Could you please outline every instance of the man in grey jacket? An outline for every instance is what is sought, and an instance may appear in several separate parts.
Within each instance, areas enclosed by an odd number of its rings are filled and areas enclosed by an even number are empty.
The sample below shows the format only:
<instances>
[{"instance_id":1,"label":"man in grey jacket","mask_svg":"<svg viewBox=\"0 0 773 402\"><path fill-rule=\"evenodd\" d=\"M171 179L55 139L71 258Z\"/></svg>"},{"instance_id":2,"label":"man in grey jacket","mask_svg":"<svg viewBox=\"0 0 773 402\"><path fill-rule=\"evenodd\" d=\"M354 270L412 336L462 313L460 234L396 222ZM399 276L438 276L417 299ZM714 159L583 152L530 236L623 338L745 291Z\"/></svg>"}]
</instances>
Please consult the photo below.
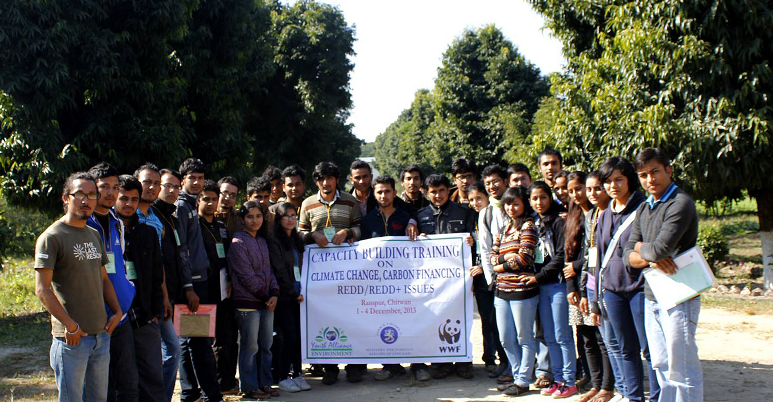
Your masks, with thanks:
<instances>
[{"instance_id":1,"label":"man in grey jacket","mask_svg":"<svg viewBox=\"0 0 773 402\"><path fill-rule=\"evenodd\" d=\"M633 268L652 267L670 275L679 270L672 258L696 245L698 230L698 217L694 201L673 183L671 166L667 157L660 149L646 148L637 155L634 162L642 187L651 194L638 209L630 237L625 247L623 258ZM645 283L645 327L652 365L661 389L660 400L675 401L703 401L702 371L695 338L701 303L700 295L667 310L659 305L652 292L649 283Z\"/></svg>"},{"instance_id":2,"label":"man in grey jacket","mask_svg":"<svg viewBox=\"0 0 773 402\"><path fill-rule=\"evenodd\" d=\"M203 240L197 210L197 198L203 187L205 178L204 174L206 166L200 159L188 158L181 165L179 170L182 176L182 190L176 202L176 215L179 226L177 233L179 234L182 259L182 280L188 302L189 309L193 312L197 311L198 305L208 303L207 274L210 266ZM221 401L222 397L215 375L216 372L211 342L211 338L194 338L180 337L181 354L180 359L180 367L181 401L194 401L199 399L202 390L209 401Z\"/></svg>"}]
</instances>

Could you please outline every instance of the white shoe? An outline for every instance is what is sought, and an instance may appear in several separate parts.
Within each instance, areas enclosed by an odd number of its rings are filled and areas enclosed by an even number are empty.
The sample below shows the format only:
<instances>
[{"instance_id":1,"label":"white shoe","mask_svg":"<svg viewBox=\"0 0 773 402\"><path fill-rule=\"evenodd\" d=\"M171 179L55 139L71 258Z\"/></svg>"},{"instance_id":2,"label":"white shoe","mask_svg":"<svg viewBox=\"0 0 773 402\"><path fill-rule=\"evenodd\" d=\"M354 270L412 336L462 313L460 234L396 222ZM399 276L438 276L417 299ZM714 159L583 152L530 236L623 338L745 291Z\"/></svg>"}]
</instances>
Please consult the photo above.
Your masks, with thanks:
<instances>
[{"instance_id":1,"label":"white shoe","mask_svg":"<svg viewBox=\"0 0 773 402\"><path fill-rule=\"evenodd\" d=\"M616 394L607 402L620 402L624 399L622 395L618 394Z\"/></svg>"},{"instance_id":2,"label":"white shoe","mask_svg":"<svg viewBox=\"0 0 773 402\"><path fill-rule=\"evenodd\" d=\"M286 392L293 393L302 391L301 390L301 389L291 378L287 378L284 380L280 381L278 385L280 389Z\"/></svg>"},{"instance_id":3,"label":"white shoe","mask_svg":"<svg viewBox=\"0 0 773 402\"><path fill-rule=\"evenodd\" d=\"M304 380L302 376L298 376L300 377L293 378L292 381L298 386L300 390L305 391L311 390L311 386Z\"/></svg>"}]
</instances>

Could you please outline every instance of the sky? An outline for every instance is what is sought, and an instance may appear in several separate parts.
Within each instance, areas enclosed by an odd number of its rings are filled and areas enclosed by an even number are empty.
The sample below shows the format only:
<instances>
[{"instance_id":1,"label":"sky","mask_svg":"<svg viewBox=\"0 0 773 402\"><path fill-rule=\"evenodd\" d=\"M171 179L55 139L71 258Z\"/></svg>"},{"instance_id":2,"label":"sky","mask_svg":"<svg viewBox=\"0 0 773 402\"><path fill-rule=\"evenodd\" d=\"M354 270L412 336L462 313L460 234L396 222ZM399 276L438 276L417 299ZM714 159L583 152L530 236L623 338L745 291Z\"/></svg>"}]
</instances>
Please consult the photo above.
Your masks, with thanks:
<instances>
[{"instance_id":1,"label":"sky","mask_svg":"<svg viewBox=\"0 0 773 402\"><path fill-rule=\"evenodd\" d=\"M527 60L535 64L544 75L560 71L565 62L561 54L561 46L558 40L550 36L549 31L543 29L544 21L525 0L478 0L474 1L450 0L402 0L382 1L360 0L319 0L340 7L348 24L355 26L357 39L354 44L355 55L352 59L355 66L351 75L350 88L354 105L349 120L354 126L353 131L358 138L371 142L393 122L403 110L409 107L416 91L423 88L431 89L445 50L467 28L475 29L490 24L496 25Z\"/></svg>"}]
</instances>

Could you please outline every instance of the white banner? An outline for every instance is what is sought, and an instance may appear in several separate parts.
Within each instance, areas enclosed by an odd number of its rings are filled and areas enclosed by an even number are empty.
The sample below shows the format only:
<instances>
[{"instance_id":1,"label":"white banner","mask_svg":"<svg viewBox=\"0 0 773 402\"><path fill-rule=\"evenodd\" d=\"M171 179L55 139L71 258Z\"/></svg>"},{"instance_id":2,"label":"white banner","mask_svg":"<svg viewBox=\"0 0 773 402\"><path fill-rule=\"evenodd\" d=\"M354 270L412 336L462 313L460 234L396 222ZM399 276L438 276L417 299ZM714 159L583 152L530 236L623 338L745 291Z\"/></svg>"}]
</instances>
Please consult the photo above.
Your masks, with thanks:
<instances>
[{"instance_id":1,"label":"white banner","mask_svg":"<svg viewBox=\"0 0 773 402\"><path fill-rule=\"evenodd\" d=\"M432 235L412 242L405 237L386 237L371 239L348 245L319 247L315 245L307 246L304 254L301 281L304 301L301 305L302 357L304 363L347 363L378 364L387 363L460 362L472 361L471 333L473 321L471 278L468 273L471 265L471 250L465 240L466 234Z\"/></svg>"}]
</instances>

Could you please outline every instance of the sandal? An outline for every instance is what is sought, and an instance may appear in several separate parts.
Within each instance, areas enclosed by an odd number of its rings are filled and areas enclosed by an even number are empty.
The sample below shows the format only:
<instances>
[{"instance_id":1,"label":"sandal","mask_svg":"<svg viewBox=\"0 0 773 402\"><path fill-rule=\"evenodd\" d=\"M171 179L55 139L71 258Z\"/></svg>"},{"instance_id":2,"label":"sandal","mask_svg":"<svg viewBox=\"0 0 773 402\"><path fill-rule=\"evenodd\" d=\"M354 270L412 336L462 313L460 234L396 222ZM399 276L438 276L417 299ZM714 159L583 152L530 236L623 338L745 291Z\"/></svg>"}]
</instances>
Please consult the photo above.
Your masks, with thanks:
<instances>
[{"instance_id":1,"label":"sandal","mask_svg":"<svg viewBox=\"0 0 773 402\"><path fill-rule=\"evenodd\" d=\"M615 395L614 391L602 390L593 398L588 402L607 402L612 399Z\"/></svg>"},{"instance_id":2,"label":"sandal","mask_svg":"<svg viewBox=\"0 0 773 402\"><path fill-rule=\"evenodd\" d=\"M280 396L280 392L277 390L269 386L265 386L265 387L260 388L261 391L268 395L272 397L278 397Z\"/></svg>"},{"instance_id":3,"label":"sandal","mask_svg":"<svg viewBox=\"0 0 773 402\"><path fill-rule=\"evenodd\" d=\"M548 387L553 383L550 379L545 376L539 376L533 385L537 388L544 388Z\"/></svg>"},{"instance_id":4,"label":"sandal","mask_svg":"<svg viewBox=\"0 0 773 402\"><path fill-rule=\"evenodd\" d=\"M595 388L593 388L587 392L577 399L577 402L588 402L592 400L599 392L599 390Z\"/></svg>"}]
</instances>

